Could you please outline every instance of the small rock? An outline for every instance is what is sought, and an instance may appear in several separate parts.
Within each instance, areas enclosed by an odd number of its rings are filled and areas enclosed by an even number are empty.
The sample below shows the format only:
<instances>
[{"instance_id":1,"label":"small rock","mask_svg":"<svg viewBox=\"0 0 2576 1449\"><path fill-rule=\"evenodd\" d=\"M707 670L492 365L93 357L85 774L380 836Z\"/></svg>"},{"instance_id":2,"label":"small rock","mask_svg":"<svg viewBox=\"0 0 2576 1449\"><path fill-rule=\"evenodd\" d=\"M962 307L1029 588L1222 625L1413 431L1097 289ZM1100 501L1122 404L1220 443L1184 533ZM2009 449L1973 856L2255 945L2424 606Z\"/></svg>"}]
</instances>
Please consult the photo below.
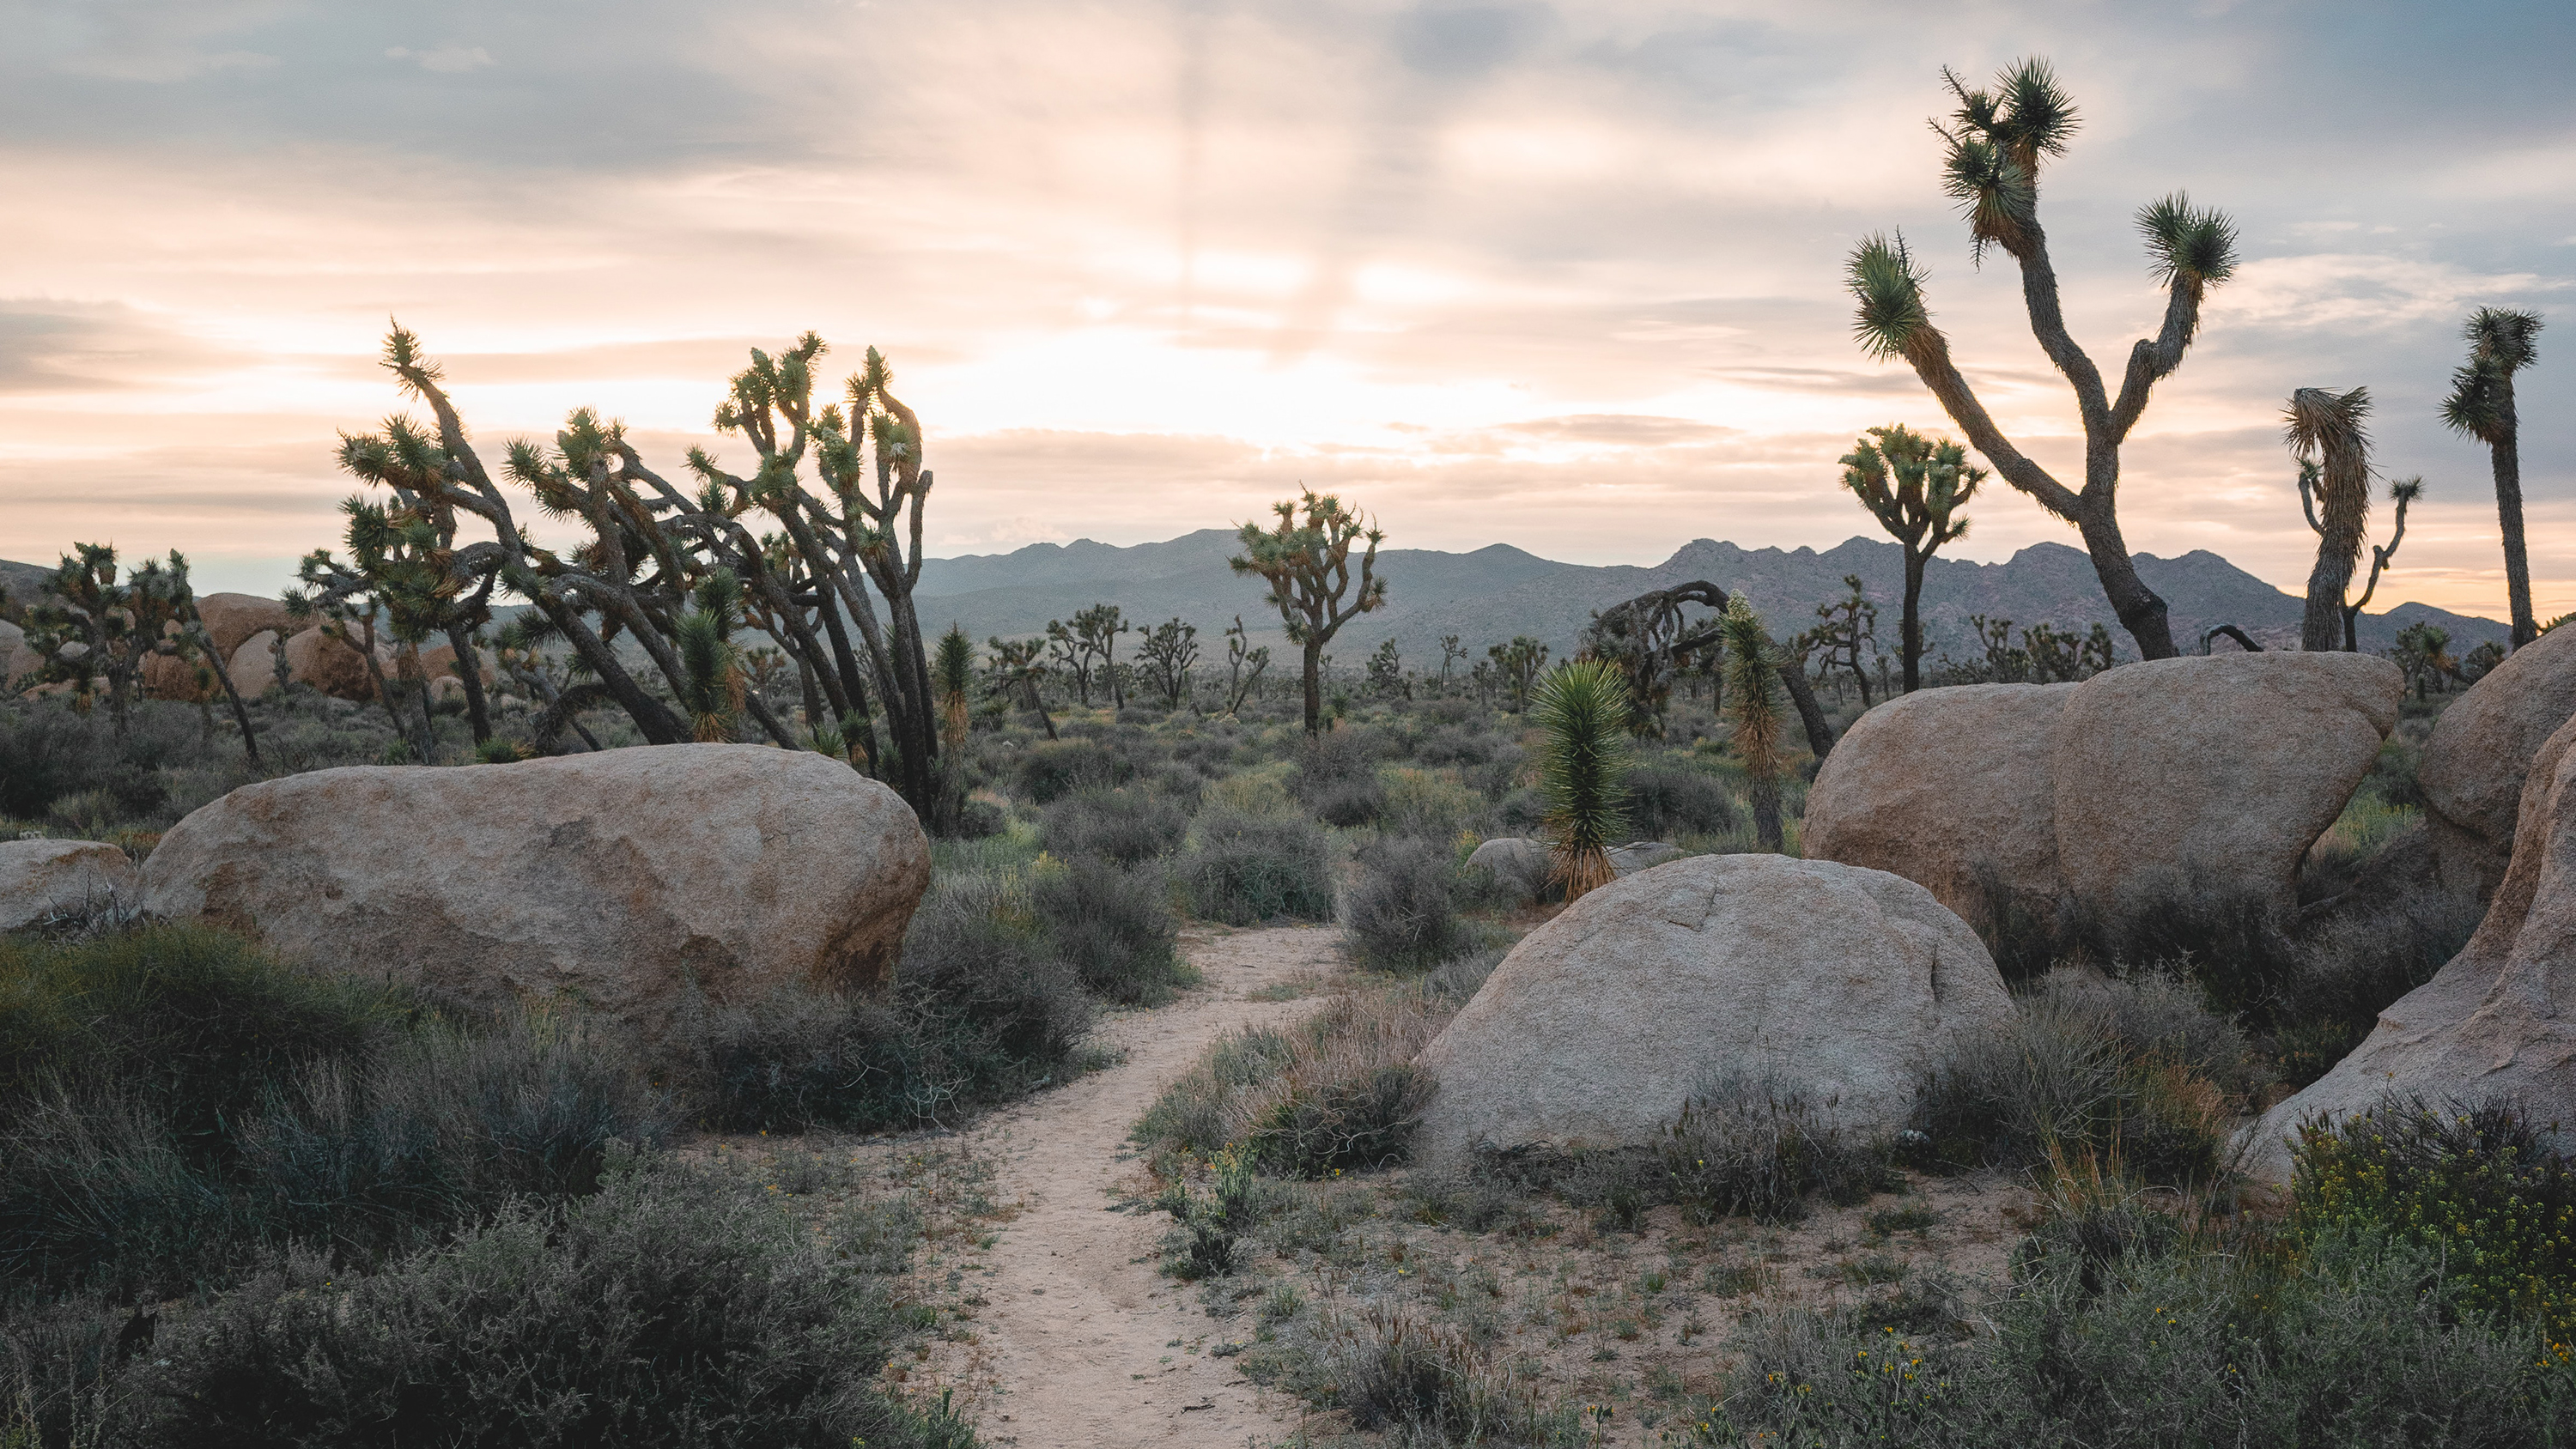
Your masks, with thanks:
<instances>
[{"instance_id":1,"label":"small rock","mask_svg":"<svg viewBox=\"0 0 2576 1449\"><path fill-rule=\"evenodd\" d=\"M132 903L140 893L137 873L127 855L115 846L87 840L0 840L0 931L21 929L57 913Z\"/></svg>"}]
</instances>

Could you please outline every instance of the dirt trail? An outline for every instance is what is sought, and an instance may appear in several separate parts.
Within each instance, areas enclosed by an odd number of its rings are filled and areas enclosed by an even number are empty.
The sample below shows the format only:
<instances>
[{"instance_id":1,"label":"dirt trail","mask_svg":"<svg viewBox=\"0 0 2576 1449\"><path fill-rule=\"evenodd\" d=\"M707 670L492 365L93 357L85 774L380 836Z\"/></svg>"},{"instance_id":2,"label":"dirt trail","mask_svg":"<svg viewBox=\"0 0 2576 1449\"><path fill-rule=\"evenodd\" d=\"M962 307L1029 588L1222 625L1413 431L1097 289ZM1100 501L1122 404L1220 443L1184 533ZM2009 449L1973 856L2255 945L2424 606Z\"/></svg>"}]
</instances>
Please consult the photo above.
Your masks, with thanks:
<instances>
[{"instance_id":1,"label":"dirt trail","mask_svg":"<svg viewBox=\"0 0 2576 1449\"><path fill-rule=\"evenodd\" d=\"M1149 1190L1147 1175L1126 1139L1131 1126L1161 1090L1218 1037L1240 1027L1292 1020L1317 1008L1320 999L1256 1001L1254 993L1339 970L1335 930L1314 926L1183 937L1183 949L1206 983L1170 1007L1124 1014L1106 1023L1098 1042L1126 1053L1121 1063L986 1119L970 1133L977 1150L999 1159L991 1194L1014 1212L982 1259L981 1305L972 1318L975 1343L942 1343L927 1364L932 1382L952 1385L987 1443L1031 1449L1089 1449L1110 1445L1238 1446L1295 1430L1295 1404L1247 1383L1228 1360L1204 1352L1222 1337L1189 1288L1157 1272L1159 1243L1171 1223L1164 1213L1108 1210Z\"/></svg>"}]
</instances>

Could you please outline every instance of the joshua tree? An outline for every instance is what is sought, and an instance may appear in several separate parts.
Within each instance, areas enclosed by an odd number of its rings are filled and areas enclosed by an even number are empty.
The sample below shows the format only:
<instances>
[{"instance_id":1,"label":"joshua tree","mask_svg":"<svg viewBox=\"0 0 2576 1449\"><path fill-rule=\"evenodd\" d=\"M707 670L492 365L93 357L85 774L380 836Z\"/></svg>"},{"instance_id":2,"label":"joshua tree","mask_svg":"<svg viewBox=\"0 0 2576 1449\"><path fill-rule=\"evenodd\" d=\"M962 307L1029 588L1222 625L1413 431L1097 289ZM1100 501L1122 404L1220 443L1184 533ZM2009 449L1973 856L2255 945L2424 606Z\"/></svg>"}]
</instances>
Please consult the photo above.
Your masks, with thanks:
<instances>
[{"instance_id":1,"label":"joshua tree","mask_svg":"<svg viewBox=\"0 0 2576 1449\"><path fill-rule=\"evenodd\" d=\"M1630 726L1633 707L1625 681L1609 661L1577 658L1542 677L1532 693L1533 717L1541 732L1540 769L1554 868L1569 902L1615 877L1607 851L1625 835Z\"/></svg>"},{"instance_id":2,"label":"joshua tree","mask_svg":"<svg viewBox=\"0 0 2576 1449\"><path fill-rule=\"evenodd\" d=\"M1239 712L1242 704L1255 688L1258 680L1270 661L1270 652L1267 646L1249 646L1248 633L1239 614L1226 634L1229 672L1227 709L1229 714Z\"/></svg>"},{"instance_id":3,"label":"joshua tree","mask_svg":"<svg viewBox=\"0 0 2576 1449\"><path fill-rule=\"evenodd\" d=\"M2532 606L2519 473L2518 422L2513 375L2536 362L2536 337L2544 322L2537 311L2482 307L2464 324L2463 335L2470 345L2469 361L2454 373L2452 392L2441 407L2446 425L2489 446L2505 557L2511 619L2511 644L2516 649L2535 640L2539 632Z\"/></svg>"},{"instance_id":4,"label":"joshua tree","mask_svg":"<svg viewBox=\"0 0 2576 1449\"><path fill-rule=\"evenodd\" d=\"M2366 388L2339 394L2323 389L2303 388L2294 392L2285 410L2285 439L2303 464L2316 463L2313 473L2303 465L2300 491L2320 540L2306 595L2301 648L2308 651L2332 651L2344 645L2345 597L2365 540L2369 486L2368 438L2365 423L2371 407Z\"/></svg>"},{"instance_id":5,"label":"joshua tree","mask_svg":"<svg viewBox=\"0 0 2576 1449\"><path fill-rule=\"evenodd\" d=\"M1469 658L1469 651L1461 642L1459 635L1440 636L1439 644L1442 654L1439 677L1440 686L1445 693L1450 681L1450 669L1453 663L1463 663Z\"/></svg>"},{"instance_id":6,"label":"joshua tree","mask_svg":"<svg viewBox=\"0 0 2576 1449\"><path fill-rule=\"evenodd\" d=\"M1641 737L1661 736L1673 677L1695 654L1717 644L1720 631L1712 616L1688 617L1686 605L1722 611L1728 599L1724 591L1704 579L1646 593L1594 614L1584 636L1584 653L1613 663L1623 674L1637 712L1631 728Z\"/></svg>"},{"instance_id":7,"label":"joshua tree","mask_svg":"<svg viewBox=\"0 0 2576 1449\"><path fill-rule=\"evenodd\" d=\"M1848 593L1844 598L1818 605L1815 611L1821 622L1807 637L1824 651L1823 669L1828 674L1839 668L1856 681L1864 711L1871 706L1869 675L1861 657L1864 645L1874 646L1877 609L1866 597L1858 575L1845 576Z\"/></svg>"},{"instance_id":8,"label":"joshua tree","mask_svg":"<svg viewBox=\"0 0 2576 1449\"><path fill-rule=\"evenodd\" d=\"M299 572L326 605L357 591L368 591L387 606L394 632L416 662L417 645L436 632L447 638L460 666L471 728L478 745L491 737L488 708L482 687L476 646L480 629L491 621L489 603L498 575L486 570L470 589L460 587L455 571L459 510L442 495L445 459L437 444L406 420L395 419L381 435L343 436L338 460L345 471L392 493L391 507L353 496L343 504L351 563L344 568L320 550L306 560Z\"/></svg>"},{"instance_id":9,"label":"joshua tree","mask_svg":"<svg viewBox=\"0 0 2576 1449\"><path fill-rule=\"evenodd\" d=\"M1729 742L1745 769L1758 838L1764 849L1783 849L1780 784L1783 767L1780 751L1781 723L1777 709L1775 688L1780 672L1771 639L1747 602L1739 595L1730 600L1723 618L1726 649L1726 709L1733 727Z\"/></svg>"},{"instance_id":10,"label":"joshua tree","mask_svg":"<svg viewBox=\"0 0 2576 1449\"><path fill-rule=\"evenodd\" d=\"M1123 707L1115 658L1117 636L1129 630L1119 606L1102 603L1078 612L1069 626L1061 621L1050 621L1045 632L1058 660L1074 678L1078 701L1087 709L1090 689L1096 681L1110 688L1114 707Z\"/></svg>"},{"instance_id":11,"label":"joshua tree","mask_svg":"<svg viewBox=\"0 0 2576 1449\"><path fill-rule=\"evenodd\" d=\"M1549 647L1531 636L1519 635L1506 645L1488 646L1488 656L1496 678L1510 693L1513 711L1525 710L1540 672L1546 667Z\"/></svg>"},{"instance_id":12,"label":"joshua tree","mask_svg":"<svg viewBox=\"0 0 2576 1449\"><path fill-rule=\"evenodd\" d=\"M1828 757L1836 741L1836 737L1807 678L1808 659L1817 642L1816 632L1811 629L1776 645L1779 677L1798 714L1811 751L1819 762ZM1722 656L1724 647L1720 645L1711 652ZM1723 629L1723 617L1718 626Z\"/></svg>"},{"instance_id":13,"label":"joshua tree","mask_svg":"<svg viewBox=\"0 0 2576 1449\"><path fill-rule=\"evenodd\" d=\"M1190 698L1192 670L1199 652L1196 642L1196 627L1176 617L1145 634L1138 651L1144 662L1144 670L1163 698L1167 709L1178 711Z\"/></svg>"},{"instance_id":14,"label":"joshua tree","mask_svg":"<svg viewBox=\"0 0 2576 1449\"><path fill-rule=\"evenodd\" d=\"M732 636L739 623L742 588L729 569L712 570L693 590L692 608L676 619L673 635L683 672L670 682L690 725L694 742L730 742L747 703L747 680Z\"/></svg>"},{"instance_id":15,"label":"joshua tree","mask_svg":"<svg viewBox=\"0 0 2576 1449\"><path fill-rule=\"evenodd\" d=\"M1371 692L1384 699L1392 699L1401 694L1409 696L1397 642L1391 638L1384 640L1365 665L1367 683Z\"/></svg>"},{"instance_id":16,"label":"joshua tree","mask_svg":"<svg viewBox=\"0 0 2576 1449\"><path fill-rule=\"evenodd\" d=\"M1386 582L1374 576L1374 562L1383 534L1355 510L1346 510L1337 497L1304 490L1300 498L1274 504L1277 524L1266 531L1257 521L1242 524L1238 535L1244 551L1229 561L1235 572L1261 575L1270 586L1264 600L1279 609L1289 641L1303 647L1304 725L1311 736L1322 731L1321 669L1323 648L1348 619L1384 606ZM1356 581L1352 575L1350 553L1357 542L1364 542Z\"/></svg>"},{"instance_id":17,"label":"joshua tree","mask_svg":"<svg viewBox=\"0 0 2576 1449\"><path fill-rule=\"evenodd\" d=\"M1928 439L1899 423L1871 429L1841 461L1844 482L1903 548L1905 569L1900 647L1903 691L1910 694L1920 687L1920 662L1924 647L1918 608L1926 564L1939 547L1966 536L1970 521L1956 512L1971 500L1978 485L1989 476L1986 470L1967 464L1964 446L1952 441Z\"/></svg>"},{"instance_id":18,"label":"joshua tree","mask_svg":"<svg viewBox=\"0 0 2576 1449\"><path fill-rule=\"evenodd\" d=\"M993 657L992 676L997 688L1018 692L1024 704L1038 715L1049 739L1057 739L1057 734L1043 700L1041 687L1048 671L1043 655L1047 641L1041 638L1011 641L993 637L987 640Z\"/></svg>"},{"instance_id":19,"label":"joshua tree","mask_svg":"<svg viewBox=\"0 0 2576 1449\"><path fill-rule=\"evenodd\" d=\"M195 636L184 625L195 613L185 560L173 551L166 566L156 559L126 571L121 582L114 546L75 543L38 599L26 606L26 645L43 661L35 675L36 682L68 684L76 708L90 710L103 683L115 732L120 739L128 733L130 705L146 659L156 654L198 658Z\"/></svg>"},{"instance_id":20,"label":"joshua tree","mask_svg":"<svg viewBox=\"0 0 2576 1449\"><path fill-rule=\"evenodd\" d=\"M2376 585L2402 545L2409 507L2422 496L2424 486L2420 476L2391 481L2388 494L2396 512L2388 544L2371 546L2372 566L2362 595L2342 605L2344 652L2357 652L2357 619L2375 593ZM2298 483L2303 510L2309 526L2323 538L2325 525L2316 508L2320 469L2313 460L2301 460ZM2229 632L2243 636L2231 626L2220 626Z\"/></svg>"},{"instance_id":21,"label":"joshua tree","mask_svg":"<svg viewBox=\"0 0 2576 1449\"><path fill-rule=\"evenodd\" d=\"M1965 213L1978 259L1989 245L1999 246L2020 265L2026 310L2039 345L2074 390L2086 441L2084 486L2071 490L2006 439L1951 359L1947 338L1932 322L1922 287L1928 275L1911 257L1902 237L1873 236L1856 248L1846 268L1860 344L1872 357L1905 359L1974 446L2007 481L2079 530L2109 601L2146 659L2175 656L2165 602L2139 579L2120 531L2115 508L2120 448L2142 414L2153 385L2176 370L2195 335L2205 291L2231 277L2236 265L2234 226L2218 211L2195 209L2181 191L2142 208L2137 217L2153 270L2169 293L2160 334L2134 344L2117 398L2109 396L2097 364L2075 343L2064 322L2054 268L2037 212L2037 179L2044 160L2062 154L2078 122L2074 106L2044 61L2028 58L2001 71L1992 90L1970 90L1949 70L1942 74L1957 102L1952 127L1934 126L1947 144L1944 187Z\"/></svg>"},{"instance_id":22,"label":"joshua tree","mask_svg":"<svg viewBox=\"0 0 2576 1449\"><path fill-rule=\"evenodd\" d=\"M2419 702L2425 698L2430 687L2437 685L2444 676L2458 672L2458 663L2447 651L2449 633L2428 621L2400 630L2392 656L2416 691Z\"/></svg>"},{"instance_id":23,"label":"joshua tree","mask_svg":"<svg viewBox=\"0 0 2576 1449\"><path fill-rule=\"evenodd\" d=\"M962 628L953 623L940 639L931 662L931 682L939 710L944 786L940 807L951 831L962 817L966 785L966 750L976 662L974 647Z\"/></svg>"}]
</instances>

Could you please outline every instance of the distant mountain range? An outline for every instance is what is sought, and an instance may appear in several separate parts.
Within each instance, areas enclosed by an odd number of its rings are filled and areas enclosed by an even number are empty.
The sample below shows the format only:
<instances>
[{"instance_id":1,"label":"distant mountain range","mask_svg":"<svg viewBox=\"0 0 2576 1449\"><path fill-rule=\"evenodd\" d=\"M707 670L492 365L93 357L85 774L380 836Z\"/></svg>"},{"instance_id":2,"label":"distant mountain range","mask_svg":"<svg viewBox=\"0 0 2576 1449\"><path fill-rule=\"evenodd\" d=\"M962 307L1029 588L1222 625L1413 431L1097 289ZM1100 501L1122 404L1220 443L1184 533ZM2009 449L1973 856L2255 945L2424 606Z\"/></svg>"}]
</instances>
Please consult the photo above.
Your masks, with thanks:
<instances>
[{"instance_id":1,"label":"distant mountain range","mask_svg":"<svg viewBox=\"0 0 2576 1449\"><path fill-rule=\"evenodd\" d=\"M1879 611L1881 649L1895 653L1902 596L1902 549L1893 542L1855 536L1829 550L1744 549L1730 543L1696 539L1657 566L1588 566L1554 562L1499 543L1467 554L1408 549L1382 551L1375 568L1388 582L1386 607L1350 621L1329 648L1341 666L1353 666L1391 636L1408 662L1437 668L1439 637L1455 634L1481 658L1485 647L1525 633L1567 653L1594 612L1647 591L1701 578L1747 597L1778 635L1812 626L1817 605L1846 596L1845 577L1857 575ZM926 632L959 622L973 638L1027 636L1094 603L1114 603L1139 627L1178 617L1197 626L1210 653L1222 649L1216 638L1239 613L1259 643L1283 644L1276 612L1261 604L1262 585L1229 569L1237 538L1228 530L1206 529L1164 542L1121 547L1089 541L1036 544L1005 554L925 560L916 596ZM1970 621L1975 616L2084 631L2097 621L2108 627L2126 658L2136 652L2104 597L2087 554L2066 545L2042 542L1997 565L1935 557L1928 566L1921 605L1931 655L1980 653ZM2171 559L2137 554L2139 574L2169 603L2176 641L2188 650L2212 626L2233 623L2269 647L2296 647L2304 603L2206 550ZM2449 631L2455 652L2509 636L2504 623L2411 603L2359 619L2358 642L2365 651L2390 648L2399 630L2427 620Z\"/></svg>"},{"instance_id":2,"label":"distant mountain range","mask_svg":"<svg viewBox=\"0 0 2576 1449\"><path fill-rule=\"evenodd\" d=\"M1406 549L1382 551L1375 567L1388 584L1386 607L1350 621L1329 647L1340 667L1353 667L1391 636L1408 664L1436 669L1441 636L1455 634L1481 659L1485 647L1524 634L1541 639L1559 658L1571 650L1593 613L1647 591L1701 578L1747 596L1778 635L1811 626L1817 605L1846 595L1845 577L1856 575L1878 607L1881 650L1893 656L1899 633L1903 551L1892 542L1855 536L1829 550L1744 549L1730 543L1696 539L1657 566L1589 566L1554 562L1500 543L1467 553ZM925 560L916 596L926 633L960 623L979 645L990 636L1024 637L1096 603L1116 604L1140 628L1178 617L1198 627L1204 656L1223 659L1222 631L1239 614L1257 642L1287 654L1276 611L1262 605L1262 584L1228 567L1237 542L1231 530L1205 529L1168 541L1120 547L1089 541L1035 544L1009 553ZM1975 651L1972 616L2083 631L2096 621L2108 626L2124 658L2135 651L2104 598L2087 555L2070 546L2042 542L1997 565L1934 557L1927 570L1923 602L1929 652L1964 658ZM2189 650L2212 625L2234 624L2269 647L2296 647L2303 603L2206 550L2174 558L2136 555L2140 576L2169 603L2176 641ZM2411 603L2360 618L2357 639L2364 650L2387 650L2404 627L2427 620L2449 631L2455 653L2509 635L2504 623ZM0 560L0 579L19 606L42 589L52 570Z\"/></svg>"}]
</instances>

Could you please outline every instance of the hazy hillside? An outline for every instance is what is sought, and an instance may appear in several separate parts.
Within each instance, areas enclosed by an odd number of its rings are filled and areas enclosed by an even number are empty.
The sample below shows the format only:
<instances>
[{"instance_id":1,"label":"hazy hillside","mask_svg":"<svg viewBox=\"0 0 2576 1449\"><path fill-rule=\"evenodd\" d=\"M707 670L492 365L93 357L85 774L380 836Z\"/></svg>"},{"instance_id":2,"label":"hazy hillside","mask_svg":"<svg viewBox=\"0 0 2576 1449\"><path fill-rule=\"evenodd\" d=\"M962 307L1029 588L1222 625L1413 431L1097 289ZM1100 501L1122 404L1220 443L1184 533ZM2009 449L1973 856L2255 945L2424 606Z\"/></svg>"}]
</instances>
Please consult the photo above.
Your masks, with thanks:
<instances>
[{"instance_id":1,"label":"hazy hillside","mask_svg":"<svg viewBox=\"0 0 2576 1449\"><path fill-rule=\"evenodd\" d=\"M1387 607L1348 624L1330 652L1352 664L1391 635L1408 659L1436 665L1438 637L1454 633L1475 648L1530 633L1561 652L1569 648L1593 612L1650 589L1701 578L1747 595L1779 633L1808 626L1817 604L1844 594L1843 578L1856 574L1881 610L1881 640L1892 652L1902 583L1902 552L1893 542L1854 537L1829 550L1744 549L1729 543L1695 539L1658 566L1586 566L1553 562L1501 544L1465 554L1387 549L1377 567L1389 583ZM919 591L925 627L961 622L974 637L1028 635L1095 602L1117 603L1138 624L1181 616L1212 639L1238 613L1265 643L1279 644L1276 616L1261 604L1261 585L1228 569L1234 535L1210 528L1164 542L1118 547L1087 541L926 562ZM1996 565L1935 558L1927 572L1923 605L1932 652L1966 652L1974 615L2081 628L2101 621L2130 652L2084 553L2066 545L2039 543ZM2209 626L2232 622L2268 644L2295 644L2302 602L2204 550L2173 559L2138 555L2140 573L2169 603L2178 640L2195 641ZM2398 629L2428 617L2450 631L2459 648L2507 636L2503 623L2410 604L2361 620L2360 641L2365 650L2390 647Z\"/></svg>"}]
</instances>

